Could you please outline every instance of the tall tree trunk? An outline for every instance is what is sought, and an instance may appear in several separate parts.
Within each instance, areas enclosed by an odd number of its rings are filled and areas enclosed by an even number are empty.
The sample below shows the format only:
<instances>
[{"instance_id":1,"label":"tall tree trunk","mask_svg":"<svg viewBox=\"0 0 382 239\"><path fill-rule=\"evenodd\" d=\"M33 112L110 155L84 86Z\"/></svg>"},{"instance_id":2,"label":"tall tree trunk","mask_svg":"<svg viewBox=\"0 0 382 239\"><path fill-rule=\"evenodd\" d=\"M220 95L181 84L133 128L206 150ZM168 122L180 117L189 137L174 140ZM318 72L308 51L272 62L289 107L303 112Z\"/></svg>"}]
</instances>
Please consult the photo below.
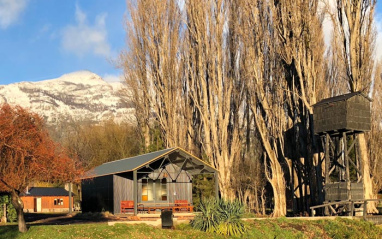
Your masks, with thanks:
<instances>
[{"instance_id":1,"label":"tall tree trunk","mask_svg":"<svg viewBox=\"0 0 382 239\"><path fill-rule=\"evenodd\" d=\"M368 152L367 147L367 145L364 132L358 135L360 157L362 168L363 177L364 197L366 199L371 199L375 198L373 191L373 185L372 180L370 176L370 161L367 152ZM376 204L372 202L369 202L367 206L367 212L370 213L378 213L378 211L376 207Z\"/></svg>"},{"instance_id":2,"label":"tall tree trunk","mask_svg":"<svg viewBox=\"0 0 382 239\"><path fill-rule=\"evenodd\" d=\"M11 200L12 204L17 212L18 220L18 227L20 232L25 232L28 230L27 227L24 216L23 208L24 208L23 202L16 191L13 190L11 193Z\"/></svg>"},{"instance_id":3,"label":"tall tree trunk","mask_svg":"<svg viewBox=\"0 0 382 239\"><path fill-rule=\"evenodd\" d=\"M265 173L266 177L271 185L273 190L273 196L274 202L273 217L278 217L285 216L286 214L286 187L283 170L276 157L276 155L270 155L270 160L269 164L270 164L271 171L270 173L267 169L268 167L266 157L266 153L265 156L265 160L264 158L265 168L266 168Z\"/></svg>"}]
</instances>

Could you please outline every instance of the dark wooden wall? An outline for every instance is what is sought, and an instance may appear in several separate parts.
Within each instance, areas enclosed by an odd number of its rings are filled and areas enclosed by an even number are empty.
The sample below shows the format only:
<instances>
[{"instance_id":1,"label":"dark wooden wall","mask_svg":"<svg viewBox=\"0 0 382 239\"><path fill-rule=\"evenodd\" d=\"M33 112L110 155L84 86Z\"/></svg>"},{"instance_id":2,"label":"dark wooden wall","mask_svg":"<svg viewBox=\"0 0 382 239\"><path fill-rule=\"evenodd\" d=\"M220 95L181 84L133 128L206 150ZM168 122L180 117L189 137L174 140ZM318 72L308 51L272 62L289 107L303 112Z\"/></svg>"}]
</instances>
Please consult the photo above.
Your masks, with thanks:
<instances>
[{"instance_id":1,"label":"dark wooden wall","mask_svg":"<svg viewBox=\"0 0 382 239\"><path fill-rule=\"evenodd\" d=\"M81 187L82 185L82 212L98 212L105 211L114 212L113 187L113 175L109 175L107 176L102 176L87 180L82 180Z\"/></svg>"},{"instance_id":2,"label":"dark wooden wall","mask_svg":"<svg viewBox=\"0 0 382 239\"><path fill-rule=\"evenodd\" d=\"M356 95L352 97L345 100L343 100L314 105L314 128L315 133L321 133L326 132L330 133L336 131L370 131L371 127L371 120L370 101L362 95Z\"/></svg>"},{"instance_id":3,"label":"dark wooden wall","mask_svg":"<svg viewBox=\"0 0 382 239\"><path fill-rule=\"evenodd\" d=\"M133 180L131 180L115 175L113 175L113 179L114 183L113 182L114 198L114 214L116 213L120 213L121 211L120 205L121 201L132 200L133 200Z\"/></svg>"}]
</instances>

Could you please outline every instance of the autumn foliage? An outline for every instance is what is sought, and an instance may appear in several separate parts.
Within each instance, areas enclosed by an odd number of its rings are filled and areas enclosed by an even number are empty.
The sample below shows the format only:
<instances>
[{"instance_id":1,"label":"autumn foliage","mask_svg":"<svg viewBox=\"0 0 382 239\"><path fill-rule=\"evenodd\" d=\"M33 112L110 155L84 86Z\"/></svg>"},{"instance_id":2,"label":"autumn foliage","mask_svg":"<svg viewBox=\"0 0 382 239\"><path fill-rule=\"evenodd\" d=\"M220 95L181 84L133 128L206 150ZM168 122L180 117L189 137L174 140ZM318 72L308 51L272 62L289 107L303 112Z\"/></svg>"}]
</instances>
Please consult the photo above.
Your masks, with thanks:
<instances>
[{"instance_id":1,"label":"autumn foliage","mask_svg":"<svg viewBox=\"0 0 382 239\"><path fill-rule=\"evenodd\" d=\"M20 217L23 209L22 201L20 204L19 196L31 182L43 181L52 182L68 182L73 180L82 173L82 169L77 162L68 156L63 148L52 140L44 127L43 119L38 115L30 112L18 106L13 107L7 104L0 105L0 191L5 191L10 193L12 197L12 202L18 212L18 216ZM19 230L20 228L20 218L19 219Z\"/></svg>"}]
</instances>

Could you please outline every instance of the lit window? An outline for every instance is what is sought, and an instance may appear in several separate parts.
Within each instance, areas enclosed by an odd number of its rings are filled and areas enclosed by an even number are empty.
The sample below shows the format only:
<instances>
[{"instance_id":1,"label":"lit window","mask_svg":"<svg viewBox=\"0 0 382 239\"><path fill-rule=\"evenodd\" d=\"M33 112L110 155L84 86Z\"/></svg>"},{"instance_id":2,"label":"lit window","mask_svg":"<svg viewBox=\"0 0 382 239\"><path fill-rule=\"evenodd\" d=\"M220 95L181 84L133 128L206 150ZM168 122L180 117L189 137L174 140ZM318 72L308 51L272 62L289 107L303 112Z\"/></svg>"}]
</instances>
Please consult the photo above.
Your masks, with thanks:
<instances>
[{"instance_id":1,"label":"lit window","mask_svg":"<svg viewBox=\"0 0 382 239\"><path fill-rule=\"evenodd\" d=\"M153 180L151 179L143 179L142 182L142 201L152 201L153 199Z\"/></svg>"},{"instance_id":2,"label":"lit window","mask_svg":"<svg viewBox=\"0 0 382 239\"><path fill-rule=\"evenodd\" d=\"M152 200L159 201L167 201L167 182L166 178L159 180L146 179L142 179L142 201L154 201ZM154 197L155 194L155 199Z\"/></svg>"}]
</instances>

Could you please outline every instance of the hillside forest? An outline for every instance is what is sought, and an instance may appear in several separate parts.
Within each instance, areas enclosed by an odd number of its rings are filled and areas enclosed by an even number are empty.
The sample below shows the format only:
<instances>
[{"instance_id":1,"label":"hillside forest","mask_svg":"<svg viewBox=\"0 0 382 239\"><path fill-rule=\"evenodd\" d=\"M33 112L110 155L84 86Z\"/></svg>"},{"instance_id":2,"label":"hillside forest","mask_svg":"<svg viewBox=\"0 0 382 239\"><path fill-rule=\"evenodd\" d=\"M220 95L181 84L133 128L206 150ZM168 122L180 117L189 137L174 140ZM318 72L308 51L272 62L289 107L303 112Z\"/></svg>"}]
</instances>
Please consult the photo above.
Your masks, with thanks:
<instances>
[{"instance_id":1,"label":"hillside forest","mask_svg":"<svg viewBox=\"0 0 382 239\"><path fill-rule=\"evenodd\" d=\"M55 136L67 147L78 154L88 168L113 160L161 149L178 146L212 164L219 172L219 185L221 197L231 200L238 199L246 204L254 213L265 214L266 208L272 207L272 216L283 216L287 214L287 209L297 214L307 212L310 206L321 204L324 169L320 157L323 152L319 137L314 134L313 105L323 99L348 93L361 91L372 99L372 130L360 135L357 147L362 165L365 198L374 198L382 188L381 155L382 128L381 65L375 54L376 27L374 17L376 0L336 0L324 2L317 0L266 0L203 0L137 0L128 2L128 15L126 19L126 49L120 54L118 65L123 69L127 92L136 107L134 124L117 124L109 121L97 126L72 123L67 135ZM369 203L368 212L376 211L375 205Z\"/></svg>"}]
</instances>

